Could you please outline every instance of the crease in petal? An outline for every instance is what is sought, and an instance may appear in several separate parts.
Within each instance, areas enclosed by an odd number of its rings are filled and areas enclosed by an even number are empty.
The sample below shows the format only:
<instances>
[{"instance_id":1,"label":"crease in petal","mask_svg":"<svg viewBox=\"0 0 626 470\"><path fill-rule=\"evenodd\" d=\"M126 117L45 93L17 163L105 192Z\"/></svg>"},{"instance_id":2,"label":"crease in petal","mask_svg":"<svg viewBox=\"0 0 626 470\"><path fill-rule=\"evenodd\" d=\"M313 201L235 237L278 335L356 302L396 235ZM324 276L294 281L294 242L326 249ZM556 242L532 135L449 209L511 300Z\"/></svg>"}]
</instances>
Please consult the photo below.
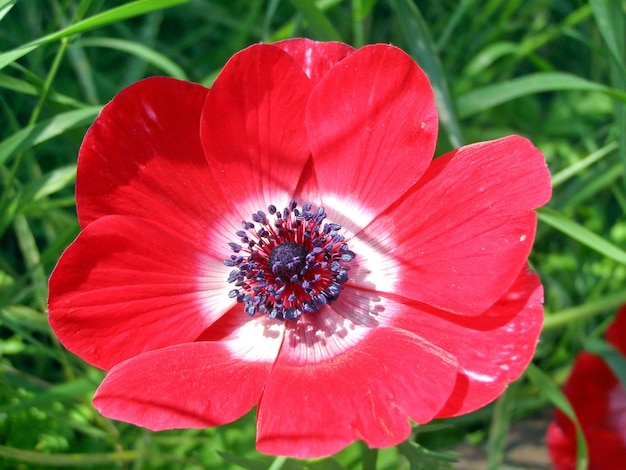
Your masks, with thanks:
<instances>
[{"instance_id":1,"label":"crease in petal","mask_svg":"<svg viewBox=\"0 0 626 470\"><path fill-rule=\"evenodd\" d=\"M325 73L346 57L355 51L353 47L340 42L319 42L304 38L293 38L273 43L273 45L280 48L289 54L299 65L313 83L317 83Z\"/></svg>"},{"instance_id":2,"label":"crease in petal","mask_svg":"<svg viewBox=\"0 0 626 470\"><path fill-rule=\"evenodd\" d=\"M310 154L304 119L304 112L312 84L301 68L286 52L272 45L256 44L234 55L227 63L215 82L205 102L202 114L200 134L203 147L211 170L216 180L227 183L229 202L245 215L265 209L269 203L281 206L288 203Z\"/></svg>"},{"instance_id":3,"label":"crease in petal","mask_svg":"<svg viewBox=\"0 0 626 470\"><path fill-rule=\"evenodd\" d=\"M426 75L407 54L392 46L381 44L362 47L344 59L326 73L312 91L306 114L308 134L324 205L329 209L334 202L359 201L351 207L337 206L337 210L349 213L361 228L389 206L420 178L432 160L437 134L437 116L432 89Z\"/></svg>"},{"instance_id":4,"label":"crease in petal","mask_svg":"<svg viewBox=\"0 0 626 470\"><path fill-rule=\"evenodd\" d=\"M97 390L94 399L94 406L105 416L155 430L183 428L201 428L221 425L234 421L250 411L260 398L274 359L278 353L281 340L280 335L270 341L263 341L255 347L263 351L259 354L267 359L248 361L232 355L230 351L238 349L237 340L218 342L205 341L179 344L162 349L151 351L132 358L113 367Z\"/></svg>"},{"instance_id":5,"label":"crease in petal","mask_svg":"<svg viewBox=\"0 0 626 470\"><path fill-rule=\"evenodd\" d=\"M391 208L356 236L377 241L377 249L387 257L380 265L380 277L395 277L392 289L387 291L387 285L375 289L398 295L462 315L477 315L494 303L513 283L526 262L534 240L536 221L534 209L546 203L551 193L550 177L542 154L527 140L517 136L467 146L436 159L420 181Z\"/></svg>"},{"instance_id":6,"label":"crease in petal","mask_svg":"<svg viewBox=\"0 0 626 470\"><path fill-rule=\"evenodd\" d=\"M303 458L320 457L330 455L356 440L363 440L371 447L383 447L397 444L408 437L411 431L409 419L422 423L429 421L446 400L455 381L457 366L455 361L449 354L413 333L392 328L369 328L357 325L328 309L317 320L317 329L309 329L310 323L287 328L283 344L264 391L258 410L257 450L265 453ZM319 329L330 336L320 338Z\"/></svg>"},{"instance_id":7,"label":"crease in petal","mask_svg":"<svg viewBox=\"0 0 626 470\"><path fill-rule=\"evenodd\" d=\"M125 216L106 216L98 219L87 226L61 257L50 279L49 309L49 322L60 341L70 350L80 354L83 359L96 366L107 369L122 361L145 351L195 339L201 332L232 306L226 282L213 274L218 267L223 271L223 264L199 251L177 232L143 219Z\"/></svg>"},{"instance_id":8,"label":"crease in petal","mask_svg":"<svg viewBox=\"0 0 626 470\"><path fill-rule=\"evenodd\" d=\"M219 185L209 170L199 137L200 117L204 102L209 90L199 85L164 77L153 77L141 81L123 90L105 106L85 136L79 154L76 186L78 215L81 228L102 216L115 214L142 217L173 227L179 227L182 233L205 232L207 221L216 217L225 205L224 180Z\"/></svg>"},{"instance_id":9,"label":"crease in petal","mask_svg":"<svg viewBox=\"0 0 626 470\"><path fill-rule=\"evenodd\" d=\"M519 377L533 357L543 322L543 291L539 278L533 273L524 268L510 289L492 306L480 315L471 317L461 316L438 310L423 304L407 302L402 299L392 300L381 295L381 303L384 307L379 314L380 322L418 334L455 357L459 365L456 385L445 405L437 413L438 418L456 416L468 413L488 404L500 395L508 385Z\"/></svg>"}]
</instances>

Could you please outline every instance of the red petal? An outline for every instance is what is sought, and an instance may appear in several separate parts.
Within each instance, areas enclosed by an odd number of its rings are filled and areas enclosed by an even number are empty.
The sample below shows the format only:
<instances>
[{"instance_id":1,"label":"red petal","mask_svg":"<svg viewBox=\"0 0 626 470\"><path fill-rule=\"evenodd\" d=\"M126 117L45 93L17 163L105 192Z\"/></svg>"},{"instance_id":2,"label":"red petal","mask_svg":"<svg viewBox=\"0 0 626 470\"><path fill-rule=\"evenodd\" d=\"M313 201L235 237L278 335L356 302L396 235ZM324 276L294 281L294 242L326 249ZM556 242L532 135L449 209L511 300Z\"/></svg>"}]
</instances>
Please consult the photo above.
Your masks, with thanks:
<instances>
[{"instance_id":1,"label":"red petal","mask_svg":"<svg viewBox=\"0 0 626 470\"><path fill-rule=\"evenodd\" d=\"M577 358L568 381L562 391L568 398L581 425L588 448L590 469L598 469L613 468L613 463L626 461L626 392L605 362L596 356L583 352ZM547 444L557 469L568 469L575 459L576 451L576 436L573 423L561 411L555 410L555 420L551 423L547 437Z\"/></svg>"},{"instance_id":2,"label":"red petal","mask_svg":"<svg viewBox=\"0 0 626 470\"><path fill-rule=\"evenodd\" d=\"M198 428L220 425L234 421L249 411L258 401L272 365L272 361L244 361L234 358L228 348L263 348L266 356L276 356L281 340L279 336L274 340L252 345L223 342L202 342L181 344L139 355L116 366L109 372L94 396L94 405L105 416L156 430L180 428Z\"/></svg>"},{"instance_id":3,"label":"red petal","mask_svg":"<svg viewBox=\"0 0 626 470\"><path fill-rule=\"evenodd\" d=\"M371 45L357 50L325 74L313 90L307 110L307 127L320 188L326 209L336 208L345 218L333 217L333 221L347 228L364 226L405 192L423 173L432 159L437 135L437 115L432 90L426 76L410 57L399 49L386 45Z\"/></svg>"},{"instance_id":4,"label":"red petal","mask_svg":"<svg viewBox=\"0 0 626 470\"><path fill-rule=\"evenodd\" d=\"M483 312L508 290L525 264L535 236L536 216L532 210L547 202L551 192L550 177L542 154L527 140L517 136L467 146L436 159L421 180L397 204L357 236L365 246L356 256L369 256L373 251L386 260L361 284L365 287L395 294L463 315L474 315ZM379 288L377 281L384 279Z\"/></svg>"},{"instance_id":5,"label":"red petal","mask_svg":"<svg viewBox=\"0 0 626 470\"><path fill-rule=\"evenodd\" d=\"M430 420L448 397L455 380L457 365L446 353L414 334L389 328L363 328L342 320L332 321L330 314L322 314L317 326L326 325L319 329L297 326L288 328L278 359L273 368L259 406L257 449L265 453L303 458L321 457L333 454L359 438L372 447L383 447L397 444L409 436L411 428L407 418L422 423Z\"/></svg>"},{"instance_id":6,"label":"red petal","mask_svg":"<svg viewBox=\"0 0 626 470\"><path fill-rule=\"evenodd\" d=\"M227 206L221 192L222 184L217 184L208 168L199 137L200 114L209 89L194 84L162 77L142 80L120 92L102 111L86 135L79 154L77 184L77 200L79 219L82 227L99 217L109 214L133 215L157 221L169 227L176 227L192 236L205 232L210 220L218 216Z\"/></svg>"},{"instance_id":7,"label":"red petal","mask_svg":"<svg viewBox=\"0 0 626 470\"><path fill-rule=\"evenodd\" d=\"M618 311L614 320L608 328L605 334L606 340L616 348L622 355L626 356L626 305L623 305Z\"/></svg>"},{"instance_id":8,"label":"red petal","mask_svg":"<svg viewBox=\"0 0 626 470\"><path fill-rule=\"evenodd\" d=\"M546 437L546 442L551 460L555 470L576 470L576 438L573 425L571 425L573 433L570 435L566 434L563 428L554 421L548 426Z\"/></svg>"},{"instance_id":9,"label":"red petal","mask_svg":"<svg viewBox=\"0 0 626 470\"><path fill-rule=\"evenodd\" d=\"M310 154L304 122L304 111L312 84L300 67L283 50L271 45L254 45L240 52L231 58L215 82L206 102L202 117L201 138L212 171L218 180L226 185L231 204L236 205L246 217L272 203L280 207L286 206L291 199L300 175Z\"/></svg>"},{"instance_id":10,"label":"red petal","mask_svg":"<svg viewBox=\"0 0 626 470\"><path fill-rule=\"evenodd\" d=\"M298 64L312 81L316 83L320 80L322 76L343 59L355 51L353 47L340 42L319 42L303 38L295 38L277 42L273 44L288 53Z\"/></svg>"},{"instance_id":11,"label":"red petal","mask_svg":"<svg viewBox=\"0 0 626 470\"><path fill-rule=\"evenodd\" d=\"M437 418L455 416L471 412L491 402L503 392L507 385L519 377L533 357L543 321L543 290L537 275L524 270L511 288L495 305L479 316L465 317L444 312L418 304L400 304L383 298L380 303L378 318L380 322L414 332L453 356L460 365L456 385L447 402L438 412Z\"/></svg>"},{"instance_id":12,"label":"red petal","mask_svg":"<svg viewBox=\"0 0 626 470\"><path fill-rule=\"evenodd\" d=\"M62 256L50 279L49 310L49 321L60 341L69 349L94 365L106 369L128 358L149 350L193 340L234 303L228 296L229 285L225 282L228 272L221 261L209 257L181 238L178 232L137 218L121 216L107 216L99 219L87 226Z\"/></svg>"}]
</instances>

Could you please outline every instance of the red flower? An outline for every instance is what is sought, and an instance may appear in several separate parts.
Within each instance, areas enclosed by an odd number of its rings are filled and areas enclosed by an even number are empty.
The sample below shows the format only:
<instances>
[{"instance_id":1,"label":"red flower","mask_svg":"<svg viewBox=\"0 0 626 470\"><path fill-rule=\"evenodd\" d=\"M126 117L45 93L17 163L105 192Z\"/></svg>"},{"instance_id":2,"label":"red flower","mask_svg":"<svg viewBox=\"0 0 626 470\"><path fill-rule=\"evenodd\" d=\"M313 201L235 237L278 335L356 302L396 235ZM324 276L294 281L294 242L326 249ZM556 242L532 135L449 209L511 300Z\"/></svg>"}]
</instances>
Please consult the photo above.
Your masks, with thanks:
<instances>
[{"instance_id":1,"label":"red flower","mask_svg":"<svg viewBox=\"0 0 626 470\"><path fill-rule=\"evenodd\" d=\"M606 470L623 468L626 457L626 391L609 367L600 357L583 351L577 357L569 378L563 388L563 392L570 401L582 429L588 448L589 469ZM574 425L560 410L556 410L547 432L547 446L556 470L576 469L576 433ZM623 306L618 312L615 320L606 331L606 340L622 354L626 356L626 306Z\"/></svg>"},{"instance_id":2,"label":"red flower","mask_svg":"<svg viewBox=\"0 0 626 470\"><path fill-rule=\"evenodd\" d=\"M432 161L437 132L437 115L429 80L409 56L391 45L374 45L355 50L342 43L320 43L299 39L271 45L253 45L229 60L211 89L167 78L150 78L125 89L106 106L86 136L79 155L77 190L78 217L83 231L63 255L50 280L49 321L62 343L91 364L109 371L93 402L104 415L154 429L217 426L234 420L258 405L258 450L301 458L330 455L359 438L375 448L396 444L410 436L409 418L417 423L470 412L494 400L523 370L532 357L542 322L542 287L526 265L536 226L534 209L550 199L550 180L542 154L526 140L517 136L466 146Z\"/></svg>"}]
</instances>

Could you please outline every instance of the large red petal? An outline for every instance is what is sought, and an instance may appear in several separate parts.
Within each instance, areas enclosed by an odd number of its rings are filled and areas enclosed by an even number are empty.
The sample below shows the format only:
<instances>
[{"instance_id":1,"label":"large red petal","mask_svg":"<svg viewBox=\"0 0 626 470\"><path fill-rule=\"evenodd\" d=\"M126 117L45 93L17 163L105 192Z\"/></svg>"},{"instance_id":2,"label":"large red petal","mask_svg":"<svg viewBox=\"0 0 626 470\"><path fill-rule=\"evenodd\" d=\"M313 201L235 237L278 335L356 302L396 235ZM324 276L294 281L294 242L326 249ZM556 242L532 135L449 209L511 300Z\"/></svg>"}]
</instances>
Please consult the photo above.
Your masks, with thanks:
<instances>
[{"instance_id":1,"label":"large red petal","mask_svg":"<svg viewBox=\"0 0 626 470\"><path fill-rule=\"evenodd\" d=\"M409 436L411 429L408 418L421 423L429 421L447 399L455 381L457 366L453 359L445 352L412 333L388 328L363 328L330 313L318 312L317 328L310 328L309 324L288 327L280 353L271 373L259 406L257 449L265 453L303 458L310 458L331 455L359 438L374 447L383 447L397 444ZM332 315L339 318L332 321Z\"/></svg>"},{"instance_id":2,"label":"large red petal","mask_svg":"<svg viewBox=\"0 0 626 470\"><path fill-rule=\"evenodd\" d=\"M49 310L49 321L59 340L69 349L93 365L106 369L126 359L149 350L183 342L192 341L209 325L232 306L233 300L228 298L227 270L222 263L197 250L174 230L153 224L143 219L123 216L106 216L98 219L87 226L62 256L50 279Z\"/></svg>"},{"instance_id":3,"label":"large red petal","mask_svg":"<svg viewBox=\"0 0 626 470\"><path fill-rule=\"evenodd\" d=\"M282 41L273 44L286 52L297 62L313 83L317 83L325 73L346 57L355 51L353 47L340 42L319 42L304 38L293 38Z\"/></svg>"},{"instance_id":4,"label":"large red petal","mask_svg":"<svg viewBox=\"0 0 626 470\"><path fill-rule=\"evenodd\" d=\"M361 322L375 322L381 325L401 328L418 335L454 357L459 365L457 381L447 401L437 413L438 418L461 415L475 410L491 402L503 392L507 385L519 377L533 357L543 321L543 289L537 276L525 269L508 292L489 309L479 316L465 317L446 312L415 302L399 302L383 296L377 296L370 291L359 291L346 286L335 308L341 308L340 314L358 318L354 312L360 312Z\"/></svg>"},{"instance_id":5,"label":"large red petal","mask_svg":"<svg viewBox=\"0 0 626 470\"><path fill-rule=\"evenodd\" d=\"M432 90L426 76L413 60L401 50L389 45L371 45L357 50L327 72L312 91L307 110L307 127L320 188L324 204L333 221L353 231L364 226L405 192L423 173L432 159L437 135L437 115Z\"/></svg>"},{"instance_id":6,"label":"large red petal","mask_svg":"<svg viewBox=\"0 0 626 470\"><path fill-rule=\"evenodd\" d=\"M198 428L220 425L234 421L249 411L259 400L274 358L278 352L281 336L271 340L252 344L221 342L198 342L181 344L139 355L114 367L97 390L94 399L94 405L105 416L156 430L180 428ZM266 360L250 361L233 357L230 351L238 348L257 349L256 354L260 348Z\"/></svg>"},{"instance_id":7,"label":"large red petal","mask_svg":"<svg viewBox=\"0 0 626 470\"><path fill-rule=\"evenodd\" d=\"M80 149L77 180L77 204L80 223L83 227L98 217L110 214L132 215L150 219L171 227L178 227L181 232L193 236L205 233L207 225L227 208L222 192L227 181L216 182L208 168L200 140L200 115L208 90L202 86L169 78L155 77L138 82L119 93L102 111L88 132Z\"/></svg>"},{"instance_id":8,"label":"large red petal","mask_svg":"<svg viewBox=\"0 0 626 470\"><path fill-rule=\"evenodd\" d=\"M502 296L513 283L526 263L535 235L536 215L532 210L548 202L551 192L550 176L542 154L527 140L516 135L501 139L467 146L434 160L424 177L391 209L358 234L359 242L364 244L356 256L369 256L373 253L386 260L379 265L376 274L362 281L363 287L392 293L463 315L480 314ZM376 285L376 278L385 279L381 286Z\"/></svg>"},{"instance_id":9,"label":"large red petal","mask_svg":"<svg viewBox=\"0 0 626 470\"><path fill-rule=\"evenodd\" d=\"M286 53L276 46L259 44L250 47L233 56L218 77L206 101L202 117L201 138L212 171L217 179L227 185L229 198L246 217L272 203L279 207L287 205L293 194L310 152L307 140L304 119L304 112L312 84L298 64Z\"/></svg>"}]
</instances>

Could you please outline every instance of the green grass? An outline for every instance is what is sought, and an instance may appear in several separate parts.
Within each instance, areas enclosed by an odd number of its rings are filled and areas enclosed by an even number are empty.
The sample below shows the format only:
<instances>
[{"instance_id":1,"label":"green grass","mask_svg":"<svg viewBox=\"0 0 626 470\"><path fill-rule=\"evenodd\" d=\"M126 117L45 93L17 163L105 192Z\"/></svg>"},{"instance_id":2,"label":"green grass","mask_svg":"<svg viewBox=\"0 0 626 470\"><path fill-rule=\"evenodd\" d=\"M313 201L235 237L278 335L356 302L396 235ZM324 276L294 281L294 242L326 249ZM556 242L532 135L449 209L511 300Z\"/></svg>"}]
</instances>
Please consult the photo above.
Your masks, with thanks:
<instances>
[{"instance_id":1,"label":"green grass","mask_svg":"<svg viewBox=\"0 0 626 470\"><path fill-rule=\"evenodd\" d=\"M409 0L137 0L47 0L0 0L0 468L58 468L62 467L148 469L166 468L353 469L437 468L449 458L438 452L465 441L484 447L491 469L508 465L504 438L520 419L548 415L553 405L568 409L558 391L577 353L586 346L624 366L598 339L618 306L626 302L626 69L623 1L617 0L428 0L416 2ZM374 453L358 442L332 458L308 462L270 458L254 452L254 415L218 429L154 433L103 418L90 405L91 396L103 375L60 347L49 328L45 314L47 279L59 255L78 232L73 195L77 154L83 135L102 105L128 84L150 75L168 75L209 85L229 56L251 43L301 36L322 40L340 40L357 46L377 42L394 43L411 54L428 73L435 89L441 120L438 154L467 143L518 133L530 138L545 154L554 177L554 196L548 208L540 210L538 235L530 261L543 280L546 293L546 323L532 369L494 404L466 417L416 428L417 441L425 447L408 443Z\"/></svg>"}]
</instances>

